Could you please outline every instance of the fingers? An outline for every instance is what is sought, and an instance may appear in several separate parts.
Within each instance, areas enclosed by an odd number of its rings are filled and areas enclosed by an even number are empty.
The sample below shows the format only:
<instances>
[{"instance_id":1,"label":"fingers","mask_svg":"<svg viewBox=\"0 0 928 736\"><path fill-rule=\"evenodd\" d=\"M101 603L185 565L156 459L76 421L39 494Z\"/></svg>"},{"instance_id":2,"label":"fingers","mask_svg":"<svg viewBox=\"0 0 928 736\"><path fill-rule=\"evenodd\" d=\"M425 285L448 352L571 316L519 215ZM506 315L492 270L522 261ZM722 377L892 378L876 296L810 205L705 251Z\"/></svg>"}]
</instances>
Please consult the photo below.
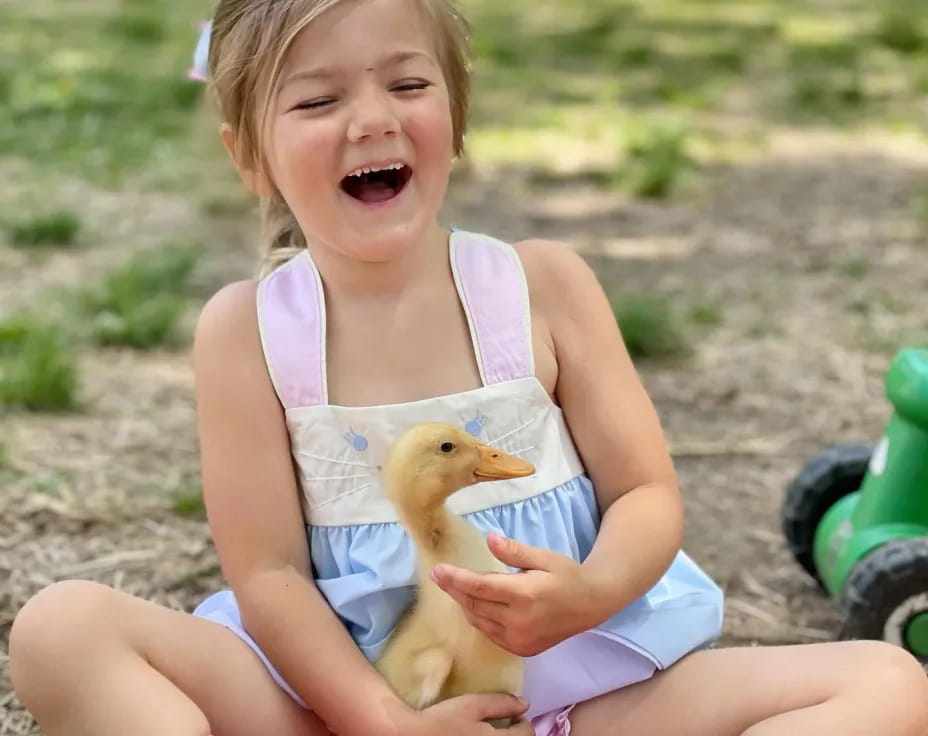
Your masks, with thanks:
<instances>
[{"instance_id":1,"label":"fingers","mask_svg":"<svg viewBox=\"0 0 928 736\"><path fill-rule=\"evenodd\" d=\"M440 564L435 567L431 574L431 579L441 588L450 594L454 591L472 598L487 601L508 604L517 596L513 588L517 577L508 574L490 573L477 573L447 564Z\"/></svg>"},{"instance_id":2,"label":"fingers","mask_svg":"<svg viewBox=\"0 0 928 736\"><path fill-rule=\"evenodd\" d=\"M513 736L535 736L535 730L531 722L527 720L520 720L504 730Z\"/></svg>"},{"instance_id":3,"label":"fingers","mask_svg":"<svg viewBox=\"0 0 928 736\"><path fill-rule=\"evenodd\" d=\"M490 534L487 539L487 543L491 552L495 557L506 565L524 570L535 570L550 571L557 562L559 556L549 550L532 546L495 534Z\"/></svg>"},{"instance_id":4,"label":"fingers","mask_svg":"<svg viewBox=\"0 0 928 736\"><path fill-rule=\"evenodd\" d=\"M454 588L449 588L444 591L457 602L466 616L473 624L478 620L485 620L489 623L503 624L505 621L509 608L507 604L479 599L461 592Z\"/></svg>"},{"instance_id":5,"label":"fingers","mask_svg":"<svg viewBox=\"0 0 928 736\"><path fill-rule=\"evenodd\" d=\"M469 699L469 709L474 718L481 721L510 718L514 719L519 717L526 711L529 706L527 702L510 694L500 693L494 694L464 695L459 697Z\"/></svg>"}]
</instances>

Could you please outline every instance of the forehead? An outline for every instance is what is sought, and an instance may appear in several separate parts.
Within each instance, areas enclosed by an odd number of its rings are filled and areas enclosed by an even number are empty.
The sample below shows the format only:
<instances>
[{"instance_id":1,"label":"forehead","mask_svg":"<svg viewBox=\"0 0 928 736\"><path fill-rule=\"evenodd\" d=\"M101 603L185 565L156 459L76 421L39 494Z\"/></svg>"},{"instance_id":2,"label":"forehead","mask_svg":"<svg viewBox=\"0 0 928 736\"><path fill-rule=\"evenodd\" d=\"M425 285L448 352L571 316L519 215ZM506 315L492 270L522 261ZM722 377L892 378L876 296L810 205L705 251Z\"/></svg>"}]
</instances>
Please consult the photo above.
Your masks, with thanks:
<instances>
[{"instance_id":1,"label":"forehead","mask_svg":"<svg viewBox=\"0 0 928 736\"><path fill-rule=\"evenodd\" d=\"M335 67L373 67L387 55L398 50L423 53L437 63L436 47L433 30L415 0L344 0L311 22L296 38L289 50L283 68L284 73L318 66Z\"/></svg>"}]
</instances>

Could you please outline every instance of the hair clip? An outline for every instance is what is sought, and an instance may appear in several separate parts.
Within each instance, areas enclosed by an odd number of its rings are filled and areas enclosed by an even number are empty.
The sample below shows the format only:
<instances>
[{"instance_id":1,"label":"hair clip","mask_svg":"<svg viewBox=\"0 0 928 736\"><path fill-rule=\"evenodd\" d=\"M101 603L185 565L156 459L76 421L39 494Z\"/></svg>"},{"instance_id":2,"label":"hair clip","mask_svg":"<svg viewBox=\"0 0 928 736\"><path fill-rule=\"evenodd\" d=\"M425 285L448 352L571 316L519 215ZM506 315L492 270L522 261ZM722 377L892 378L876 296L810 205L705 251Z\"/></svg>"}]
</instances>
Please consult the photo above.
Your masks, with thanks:
<instances>
[{"instance_id":1,"label":"hair clip","mask_svg":"<svg viewBox=\"0 0 928 736\"><path fill-rule=\"evenodd\" d=\"M211 31L212 29L212 20L201 22L200 29L200 35L193 56L193 65L188 72L188 77L193 80L204 82L208 81L208 61Z\"/></svg>"}]
</instances>

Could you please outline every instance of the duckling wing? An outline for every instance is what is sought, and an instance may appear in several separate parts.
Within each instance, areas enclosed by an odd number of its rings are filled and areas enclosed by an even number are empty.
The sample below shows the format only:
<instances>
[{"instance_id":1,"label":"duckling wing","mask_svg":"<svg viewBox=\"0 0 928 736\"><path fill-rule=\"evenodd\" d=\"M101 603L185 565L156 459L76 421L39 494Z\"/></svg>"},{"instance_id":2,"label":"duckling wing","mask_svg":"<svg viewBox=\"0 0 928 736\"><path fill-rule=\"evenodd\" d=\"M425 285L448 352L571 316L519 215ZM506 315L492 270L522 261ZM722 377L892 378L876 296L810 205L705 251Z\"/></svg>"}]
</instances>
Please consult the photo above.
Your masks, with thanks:
<instances>
[{"instance_id":1,"label":"duckling wing","mask_svg":"<svg viewBox=\"0 0 928 736\"><path fill-rule=\"evenodd\" d=\"M450 674L442 691L442 699L470 693L507 693L519 696L523 691L524 664L522 658L503 649L479 632L473 629L473 639L471 645L458 651Z\"/></svg>"},{"instance_id":2,"label":"duckling wing","mask_svg":"<svg viewBox=\"0 0 928 736\"><path fill-rule=\"evenodd\" d=\"M398 695L411 707L419 709L427 707L438 701L442 689L452 668L454 654L452 649L432 637L426 628L407 627L398 631L390 641L382 656L376 664L377 668Z\"/></svg>"}]
</instances>

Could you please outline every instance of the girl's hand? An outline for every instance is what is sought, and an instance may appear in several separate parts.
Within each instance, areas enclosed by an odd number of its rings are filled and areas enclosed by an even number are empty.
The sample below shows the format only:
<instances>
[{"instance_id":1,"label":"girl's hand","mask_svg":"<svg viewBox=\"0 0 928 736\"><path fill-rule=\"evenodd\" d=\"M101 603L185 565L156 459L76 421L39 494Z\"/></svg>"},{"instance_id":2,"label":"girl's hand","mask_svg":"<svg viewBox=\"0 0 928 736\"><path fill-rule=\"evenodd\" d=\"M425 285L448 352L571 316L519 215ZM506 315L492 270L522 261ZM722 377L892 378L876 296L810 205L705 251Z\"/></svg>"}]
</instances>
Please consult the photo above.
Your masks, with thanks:
<instances>
[{"instance_id":1,"label":"girl's hand","mask_svg":"<svg viewBox=\"0 0 928 736\"><path fill-rule=\"evenodd\" d=\"M603 610L605 597L589 577L587 569L569 557L492 534L486 540L491 551L504 564L522 569L518 574L477 573L447 564L437 565L432 572L432 580L458 602L470 623L502 648L520 656L533 656L576 634L589 629L609 617L610 612Z\"/></svg>"},{"instance_id":2,"label":"girl's hand","mask_svg":"<svg viewBox=\"0 0 928 736\"><path fill-rule=\"evenodd\" d=\"M528 709L528 704L509 694L479 694L459 696L443 701L421 711L413 712L405 723L399 724L399 733L405 736L491 736L504 733L513 736L534 736L534 729L529 721L517 720ZM487 721L497 719L513 719L515 723L504 729L496 728Z\"/></svg>"}]
</instances>

